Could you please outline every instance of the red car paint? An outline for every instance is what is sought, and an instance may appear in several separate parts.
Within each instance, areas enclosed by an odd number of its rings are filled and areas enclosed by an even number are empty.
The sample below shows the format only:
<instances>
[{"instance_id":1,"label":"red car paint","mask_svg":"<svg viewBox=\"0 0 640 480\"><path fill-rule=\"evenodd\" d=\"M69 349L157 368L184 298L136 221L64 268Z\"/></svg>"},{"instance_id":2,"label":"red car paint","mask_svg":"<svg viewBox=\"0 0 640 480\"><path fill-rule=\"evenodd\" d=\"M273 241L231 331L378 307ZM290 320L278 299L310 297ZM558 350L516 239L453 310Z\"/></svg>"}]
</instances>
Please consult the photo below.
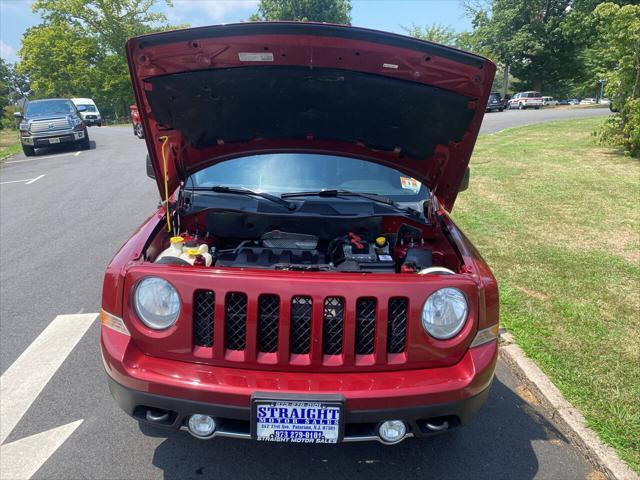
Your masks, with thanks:
<instances>
[{"instance_id":1,"label":"red car paint","mask_svg":"<svg viewBox=\"0 0 640 480\"><path fill-rule=\"evenodd\" d=\"M129 336L102 324L101 350L113 395L126 412L143 421L139 409L168 412L167 427L183 428L189 415L210 410L223 421L251 421L251 398L260 392L321 398L325 395L337 395L343 398L348 425L372 424L391 418L404 419L414 436L430 433L419 426L431 418L469 419L483 403L492 379L497 355L498 291L496 280L481 256L440 205L451 209L480 126L495 67L486 60L479 67L456 64L445 58L419 56L414 52L385 44L318 36L313 29L326 27L309 24L310 35L241 35L219 52L214 48L230 39L208 40L199 29L192 29L193 42L153 44L153 36L131 40L127 46L136 95L147 137L147 141L160 191L164 192L161 135L167 135L172 160L166 173L171 191L175 191L184 176L237 155L268 151L311 151L363 158L401 170L430 186L435 195L430 204L429 226L402 217L385 217L383 231L393 232L402 224L415 224L432 250L435 264L454 266L454 275L329 273L154 264L150 259L167 246L169 234L164 230L165 203L126 242L107 267L103 286L102 311L123 321ZM322 45L313 53L314 66L333 63L336 51L352 49L369 53L365 59L347 67L454 90L476 98L468 104L476 111L461 142L436 146L432 157L419 166L395 153L328 139L255 139L246 143L219 143L214 147L199 150L186 143L178 130L160 130L145 94L145 78L184 70L186 64L196 69L236 65L237 52L271 49L281 53L286 62L306 65L309 45ZM178 321L166 330L151 330L138 319L131 301L136 282L147 276L163 277L175 287L182 303ZM470 309L463 329L450 340L438 340L426 334L420 322L423 305L431 293L443 287L456 287L465 294ZM310 353L297 355L289 351L289 309L293 295L306 295L314 301ZM257 305L260 294L276 294L280 299L279 347L275 353L260 352L257 347ZM243 292L247 295L246 349L240 350L225 349L224 297L227 292ZM344 298L344 347L340 355L325 355L322 348L322 302L328 295ZM211 347L194 346L192 326L194 292L204 289L216 292L214 343ZM373 296L377 303L375 348L373 354L357 355L354 349L356 299ZM397 296L409 300L406 345L402 353L387 353L387 300ZM380 72L380 61L391 56L404 66L392 72ZM205 222L196 214L184 219L182 229L194 232ZM479 333L491 329L496 335L478 346L470 346ZM406 255L406 247L395 246L395 256Z\"/></svg>"}]
</instances>

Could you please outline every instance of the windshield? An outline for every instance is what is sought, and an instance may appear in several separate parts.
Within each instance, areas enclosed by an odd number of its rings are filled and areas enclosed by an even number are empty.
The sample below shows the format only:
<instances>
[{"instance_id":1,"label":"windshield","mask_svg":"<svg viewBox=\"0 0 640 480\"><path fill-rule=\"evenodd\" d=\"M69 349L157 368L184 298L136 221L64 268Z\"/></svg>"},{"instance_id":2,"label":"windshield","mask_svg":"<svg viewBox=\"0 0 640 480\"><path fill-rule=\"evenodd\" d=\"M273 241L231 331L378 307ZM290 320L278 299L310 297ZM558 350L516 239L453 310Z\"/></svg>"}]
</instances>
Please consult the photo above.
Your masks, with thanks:
<instances>
[{"instance_id":1,"label":"windshield","mask_svg":"<svg viewBox=\"0 0 640 480\"><path fill-rule=\"evenodd\" d=\"M337 189L361 193L373 193L400 202L417 202L428 198L427 188L416 180L394 169L366 161L346 157L301 153L283 153L279 154L265 154L242 157L217 164L193 174L187 181L187 187L202 187L223 186L276 194Z\"/></svg>"},{"instance_id":2,"label":"windshield","mask_svg":"<svg viewBox=\"0 0 640 480\"><path fill-rule=\"evenodd\" d=\"M97 107L96 109L95 105L89 105L81 104L83 105L78 105L78 107L85 107L86 110L84 111L89 112L97 112Z\"/></svg>"},{"instance_id":3,"label":"windshield","mask_svg":"<svg viewBox=\"0 0 640 480\"><path fill-rule=\"evenodd\" d=\"M490 100L495 101L500 101L501 98L499 94L495 93L492 93L490 96Z\"/></svg>"},{"instance_id":4,"label":"windshield","mask_svg":"<svg viewBox=\"0 0 640 480\"><path fill-rule=\"evenodd\" d=\"M72 113L76 110L73 104L70 100L61 100L50 100L38 102L32 102L27 105L25 113L26 117L34 116L58 114L67 114Z\"/></svg>"}]
</instances>

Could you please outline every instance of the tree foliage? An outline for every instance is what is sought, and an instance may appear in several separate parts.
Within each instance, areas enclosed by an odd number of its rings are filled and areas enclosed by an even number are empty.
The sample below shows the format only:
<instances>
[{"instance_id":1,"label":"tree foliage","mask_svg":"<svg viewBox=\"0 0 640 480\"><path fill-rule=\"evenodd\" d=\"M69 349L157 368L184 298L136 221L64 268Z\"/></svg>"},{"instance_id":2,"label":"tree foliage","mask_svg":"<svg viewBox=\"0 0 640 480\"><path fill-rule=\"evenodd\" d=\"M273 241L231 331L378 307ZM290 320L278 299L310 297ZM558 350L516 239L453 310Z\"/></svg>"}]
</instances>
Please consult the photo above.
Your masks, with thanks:
<instances>
[{"instance_id":1,"label":"tree foliage","mask_svg":"<svg viewBox=\"0 0 640 480\"><path fill-rule=\"evenodd\" d=\"M20 72L28 72L31 80L32 88L41 96L58 96L63 97L78 96L82 93L90 93L96 77L96 66L102 56L97 44L92 39L85 36L82 29L74 25L61 21L57 21L30 28L25 34L20 52L21 61L19 67Z\"/></svg>"},{"instance_id":2,"label":"tree foliage","mask_svg":"<svg viewBox=\"0 0 640 480\"><path fill-rule=\"evenodd\" d=\"M259 4L257 13L251 16L250 20L254 21L258 20L267 21L283 20L294 21L307 21L322 22L342 24L351 24L351 18L350 13L352 8L350 0L261 0Z\"/></svg>"},{"instance_id":3,"label":"tree foliage","mask_svg":"<svg viewBox=\"0 0 640 480\"><path fill-rule=\"evenodd\" d=\"M36 0L33 6L34 12L40 13L46 22L67 23L84 31L87 35L96 39L99 45L110 53L124 54L124 45L129 38L150 32L157 26L167 22L166 15L151 10L157 0ZM166 4L171 5L170 0L165 0Z\"/></svg>"},{"instance_id":4,"label":"tree foliage","mask_svg":"<svg viewBox=\"0 0 640 480\"><path fill-rule=\"evenodd\" d=\"M512 74L521 81L520 88L544 91L550 94L562 94L571 89L573 80L581 77L582 62L577 54L581 45L563 26L570 14L573 0L493 0L487 4L467 5L468 12L471 16L477 42L491 52L495 60L510 67Z\"/></svg>"},{"instance_id":5,"label":"tree foliage","mask_svg":"<svg viewBox=\"0 0 640 480\"><path fill-rule=\"evenodd\" d=\"M19 72L30 77L34 97L57 96L93 97L103 114L110 116L126 115L133 96L124 51L125 42L131 37L169 28L165 16L152 10L156 0L36 0L32 9L43 17L43 23L27 30L23 38L20 56Z\"/></svg>"},{"instance_id":6,"label":"tree foliage","mask_svg":"<svg viewBox=\"0 0 640 480\"><path fill-rule=\"evenodd\" d=\"M621 6L608 2L598 5L593 13L593 23L596 31L595 40L587 55L594 68L594 74L606 80L606 91L611 97L620 114L609 121L602 133L603 139L620 144L633 155L640 155L640 5L629 5Z\"/></svg>"},{"instance_id":7,"label":"tree foliage","mask_svg":"<svg viewBox=\"0 0 640 480\"><path fill-rule=\"evenodd\" d=\"M439 23L432 23L432 24L424 26L413 24L409 27L402 27L408 35L423 40L431 41L437 43L450 46L458 46L459 42L460 36L451 26L443 25Z\"/></svg>"}]
</instances>

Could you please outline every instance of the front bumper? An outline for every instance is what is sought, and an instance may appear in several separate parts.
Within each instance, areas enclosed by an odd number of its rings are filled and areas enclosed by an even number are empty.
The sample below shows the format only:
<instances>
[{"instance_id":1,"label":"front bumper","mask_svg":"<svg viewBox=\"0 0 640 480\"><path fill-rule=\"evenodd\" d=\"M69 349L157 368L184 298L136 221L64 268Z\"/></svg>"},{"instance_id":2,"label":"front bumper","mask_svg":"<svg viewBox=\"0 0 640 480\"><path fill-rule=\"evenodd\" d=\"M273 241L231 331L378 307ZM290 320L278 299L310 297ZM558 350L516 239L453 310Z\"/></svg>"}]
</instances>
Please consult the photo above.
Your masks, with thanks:
<instances>
[{"instance_id":1,"label":"front bumper","mask_svg":"<svg viewBox=\"0 0 640 480\"><path fill-rule=\"evenodd\" d=\"M84 139L87 133L83 130L77 131L69 130L52 133L47 133L47 135L39 135L21 136L21 143L24 145L32 146L36 148L67 143L73 143Z\"/></svg>"},{"instance_id":2,"label":"front bumper","mask_svg":"<svg viewBox=\"0 0 640 480\"><path fill-rule=\"evenodd\" d=\"M262 371L204 365L152 357L142 354L129 337L103 327L101 343L104 366L109 376L110 389L115 400L125 412L142 422L150 421L156 425L174 429L184 428L190 414L199 413L214 416L220 425L216 435L250 439L251 399L257 393L280 394L284 396L294 394L310 397L330 394L339 396L344 400L345 416L345 442L354 441L378 440L375 430L380 422L392 419L405 421L410 436L426 436L437 432L428 425L441 425L446 421L449 428L465 424L475 416L485 402L493 376L497 355L497 340L469 349L460 362L449 367L415 370L400 370L380 372L320 373L306 373L275 371ZM149 420L161 416L163 421Z\"/></svg>"}]
</instances>

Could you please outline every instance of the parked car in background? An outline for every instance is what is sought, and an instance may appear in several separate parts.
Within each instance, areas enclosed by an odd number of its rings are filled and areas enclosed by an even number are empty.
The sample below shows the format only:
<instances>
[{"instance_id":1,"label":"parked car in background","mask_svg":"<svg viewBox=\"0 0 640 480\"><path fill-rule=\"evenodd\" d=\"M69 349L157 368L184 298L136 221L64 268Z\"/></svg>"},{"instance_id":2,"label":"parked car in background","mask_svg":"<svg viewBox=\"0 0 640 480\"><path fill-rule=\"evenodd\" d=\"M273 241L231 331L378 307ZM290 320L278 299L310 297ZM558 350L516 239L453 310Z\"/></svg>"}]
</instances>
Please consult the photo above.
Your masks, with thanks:
<instances>
[{"instance_id":1,"label":"parked car in background","mask_svg":"<svg viewBox=\"0 0 640 480\"><path fill-rule=\"evenodd\" d=\"M96 125L101 127L102 123L101 115L95 103L92 99L88 98L71 98L72 102L78 107L86 107L80 113L84 123L88 126Z\"/></svg>"},{"instance_id":2,"label":"parked car in background","mask_svg":"<svg viewBox=\"0 0 640 480\"><path fill-rule=\"evenodd\" d=\"M489 97L486 109L487 112L496 111L502 112L505 108L505 104L499 92L492 92Z\"/></svg>"},{"instance_id":3,"label":"parked car in background","mask_svg":"<svg viewBox=\"0 0 640 480\"><path fill-rule=\"evenodd\" d=\"M559 104L559 102L552 97L550 96L543 96L543 105L546 106L555 106Z\"/></svg>"},{"instance_id":4,"label":"parked car in background","mask_svg":"<svg viewBox=\"0 0 640 480\"><path fill-rule=\"evenodd\" d=\"M569 100L565 99L562 99L558 101L558 105L569 105Z\"/></svg>"},{"instance_id":5,"label":"parked car in background","mask_svg":"<svg viewBox=\"0 0 640 480\"><path fill-rule=\"evenodd\" d=\"M580 102L580 100L576 98L575 98L568 101L569 105L578 105Z\"/></svg>"},{"instance_id":6,"label":"parked car in background","mask_svg":"<svg viewBox=\"0 0 640 480\"><path fill-rule=\"evenodd\" d=\"M543 99L541 93L536 91L529 91L525 92L516 93L509 101L509 109L518 109L523 110L528 108L532 108L539 109L543 104Z\"/></svg>"},{"instance_id":7,"label":"parked car in background","mask_svg":"<svg viewBox=\"0 0 640 480\"><path fill-rule=\"evenodd\" d=\"M609 105L611 104L611 100L610 99L606 97L602 97L599 103L605 105Z\"/></svg>"},{"instance_id":8,"label":"parked car in background","mask_svg":"<svg viewBox=\"0 0 640 480\"><path fill-rule=\"evenodd\" d=\"M144 137L144 133L141 122L140 117L139 111L137 105L134 104L129 106L131 119L134 135L141 139L145 138Z\"/></svg>"},{"instance_id":9,"label":"parked car in background","mask_svg":"<svg viewBox=\"0 0 640 480\"><path fill-rule=\"evenodd\" d=\"M71 144L82 149L90 149L90 143L86 125L81 117L81 112L85 110L84 106L77 107L70 99L44 99L27 102L24 112L17 112L13 115L20 120L19 129L21 142L23 151L26 156L34 156L36 148L62 144Z\"/></svg>"},{"instance_id":10,"label":"parked car in background","mask_svg":"<svg viewBox=\"0 0 640 480\"><path fill-rule=\"evenodd\" d=\"M595 98L585 98L578 103L581 105L590 105L595 104L597 103Z\"/></svg>"}]
</instances>

